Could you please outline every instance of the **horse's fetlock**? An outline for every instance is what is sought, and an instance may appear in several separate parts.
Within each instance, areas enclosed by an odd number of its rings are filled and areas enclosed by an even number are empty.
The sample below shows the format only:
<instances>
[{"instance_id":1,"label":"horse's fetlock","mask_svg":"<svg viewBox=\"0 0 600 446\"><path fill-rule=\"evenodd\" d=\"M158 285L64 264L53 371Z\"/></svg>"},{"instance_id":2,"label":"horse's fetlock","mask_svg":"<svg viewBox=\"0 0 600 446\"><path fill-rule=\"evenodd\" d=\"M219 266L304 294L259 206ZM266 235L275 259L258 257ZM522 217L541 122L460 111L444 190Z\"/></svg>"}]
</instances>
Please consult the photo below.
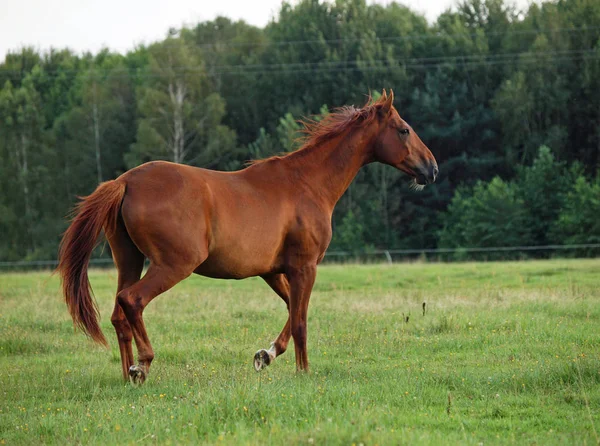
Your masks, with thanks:
<instances>
[{"instance_id":1,"label":"horse's fetlock","mask_svg":"<svg viewBox=\"0 0 600 446\"><path fill-rule=\"evenodd\" d=\"M276 353L276 355L280 355L284 353L287 349L287 342L285 343L279 342L275 342L271 347Z\"/></svg>"},{"instance_id":2,"label":"horse's fetlock","mask_svg":"<svg viewBox=\"0 0 600 446\"><path fill-rule=\"evenodd\" d=\"M148 367L154 359L154 353L147 353L142 356L141 354L138 359L140 363L147 364Z\"/></svg>"}]
</instances>

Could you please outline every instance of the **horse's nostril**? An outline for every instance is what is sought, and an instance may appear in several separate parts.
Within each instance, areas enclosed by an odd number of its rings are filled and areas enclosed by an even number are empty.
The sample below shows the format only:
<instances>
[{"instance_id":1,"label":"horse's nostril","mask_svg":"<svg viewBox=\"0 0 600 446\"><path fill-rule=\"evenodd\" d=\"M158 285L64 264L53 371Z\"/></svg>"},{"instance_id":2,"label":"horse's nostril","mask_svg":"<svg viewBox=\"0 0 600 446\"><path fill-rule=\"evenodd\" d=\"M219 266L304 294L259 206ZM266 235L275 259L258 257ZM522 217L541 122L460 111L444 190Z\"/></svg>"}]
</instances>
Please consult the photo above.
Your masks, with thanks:
<instances>
[{"instance_id":1,"label":"horse's nostril","mask_svg":"<svg viewBox=\"0 0 600 446\"><path fill-rule=\"evenodd\" d=\"M435 182L436 179L439 172L438 166L434 165L431 172L431 181L432 183Z\"/></svg>"}]
</instances>

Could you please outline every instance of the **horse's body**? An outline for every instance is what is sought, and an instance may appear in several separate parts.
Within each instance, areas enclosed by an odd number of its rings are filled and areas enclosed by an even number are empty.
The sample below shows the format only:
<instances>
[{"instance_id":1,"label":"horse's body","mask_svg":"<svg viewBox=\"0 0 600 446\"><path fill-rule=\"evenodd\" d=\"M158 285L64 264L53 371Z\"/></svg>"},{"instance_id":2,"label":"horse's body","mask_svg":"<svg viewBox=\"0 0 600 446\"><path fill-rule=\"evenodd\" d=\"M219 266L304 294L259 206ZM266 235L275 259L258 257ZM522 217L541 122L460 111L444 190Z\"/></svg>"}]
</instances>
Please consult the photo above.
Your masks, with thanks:
<instances>
[{"instance_id":1,"label":"horse's body","mask_svg":"<svg viewBox=\"0 0 600 446\"><path fill-rule=\"evenodd\" d=\"M392 95L362 109L345 108L321 122L308 125L308 142L301 149L286 156L260 161L241 171L225 173L165 162L151 162L129 171L115 180L104 183L79 205L79 212L63 238L59 265L65 297L74 321L96 341L107 344L100 330L87 276L87 265L95 242L103 227L119 273L115 309L111 319L116 330L121 354L123 375L137 382L144 382L154 355L142 320L142 311L151 300L193 273L215 278L232 279L261 276L288 305L290 318L269 350L259 350L255 356L255 366L258 371L286 350L290 336L294 337L297 369L308 369L306 350L306 326L308 302L316 274L316 266L322 259L331 239L331 218L334 206L364 164L374 161L390 164L410 174L421 184L434 181L438 170L435 160L427 148L394 110ZM132 336L138 348L139 364L133 365ZM150 267L144 277L140 279L145 257L150 260Z\"/></svg>"},{"instance_id":2,"label":"horse's body","mask_svg":"<svg viewBox=\"0 0 600 446\"><path fill-rule=\"evenodd\" d=\"M284 272L284 254L282 240L287 236L292 238L297 217L302 213L305 220L311 220L309 227L326 220L328 216L309 212L311 201L306 194L290 195L291 179L284 176L285 169L277 168L279 175L265 175L271 166L260 164L244 170L232 173L219 172L164 162L152 162L143 165L123 175L118 181L123 181L127 188L122 207L122 216L127 232L137 247L144 253L151 253L154 247L162 241L175 248L178 256L186 256L186 265L195 265L193 272L210 277L226 279L236 279ZM173 215L177 223L177 230L173 226ZM148 234L147 226L152 227L152 234ZM166 255L160 251L153 257ZM298 211L304 205L304 212Z\"/></svg>"}]
</instances>

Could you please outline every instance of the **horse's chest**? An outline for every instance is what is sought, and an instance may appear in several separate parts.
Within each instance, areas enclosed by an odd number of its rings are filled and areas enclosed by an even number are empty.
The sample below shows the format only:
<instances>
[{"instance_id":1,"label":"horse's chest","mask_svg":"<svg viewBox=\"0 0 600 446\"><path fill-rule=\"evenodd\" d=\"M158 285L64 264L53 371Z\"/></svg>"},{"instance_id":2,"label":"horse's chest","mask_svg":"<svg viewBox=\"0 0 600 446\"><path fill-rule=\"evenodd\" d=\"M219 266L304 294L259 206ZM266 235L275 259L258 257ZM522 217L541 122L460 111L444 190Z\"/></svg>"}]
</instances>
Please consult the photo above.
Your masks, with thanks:
<instances>
[{"instance_id":1,"label":"horse's chest","mask_svg":"<svg viewBox=\"0 0 600 446\"><path fill-rule=\"evenodd\" d=\"M299 254L310 259L316 257L320 259L329 245L332 236L332 232L330 220L325 215L311 218L301 218L287 235L286 240L286 251L290 254Z\"/></svg>"}]
</instances>

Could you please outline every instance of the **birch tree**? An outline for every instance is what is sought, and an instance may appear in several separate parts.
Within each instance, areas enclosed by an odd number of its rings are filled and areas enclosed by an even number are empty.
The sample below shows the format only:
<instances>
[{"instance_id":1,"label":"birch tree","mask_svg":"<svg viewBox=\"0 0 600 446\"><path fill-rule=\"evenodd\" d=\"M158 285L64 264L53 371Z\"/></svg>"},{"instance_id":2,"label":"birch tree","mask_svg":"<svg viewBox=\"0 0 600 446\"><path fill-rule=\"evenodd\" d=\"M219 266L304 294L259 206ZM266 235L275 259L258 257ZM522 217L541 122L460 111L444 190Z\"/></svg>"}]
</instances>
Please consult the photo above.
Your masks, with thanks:
<instances>
[{"instance_id":1,"label":"birch tree","mask_svg":"<svg viewBox=\"0 0 600 446\"><path fill-rule=\"evenodd\" d=\"M221 123L225 113L225 102L218 93L212 91L203 62L198 52L178 38L169 38L149 48L149 64L140 76L143 85L138 89L138 111L140 118L138 122L137 139L126 159L130 168L148 160L162 159L180 163L209 166L218 161L235 146L235 133Z\"/></svg>"},{"instance_id":2,"label":"birch tree","mask_svg":"<svg viewBox=\"0 0 600 446\"><path fill-rule=\"evenodd\" d=\"M53 142L57 149L57 163L64 179L58 185L57 192L65 203L72 203L76 201L76 195L88 194L94 190L98 183L113 178L125 170L124 157L135 137L135 106L132 82L122 56L103 52L96 56L87 58L73 83L68 96L69 106L67 111L59 116L53 123Z\"/></svg>"}]
</instances>

